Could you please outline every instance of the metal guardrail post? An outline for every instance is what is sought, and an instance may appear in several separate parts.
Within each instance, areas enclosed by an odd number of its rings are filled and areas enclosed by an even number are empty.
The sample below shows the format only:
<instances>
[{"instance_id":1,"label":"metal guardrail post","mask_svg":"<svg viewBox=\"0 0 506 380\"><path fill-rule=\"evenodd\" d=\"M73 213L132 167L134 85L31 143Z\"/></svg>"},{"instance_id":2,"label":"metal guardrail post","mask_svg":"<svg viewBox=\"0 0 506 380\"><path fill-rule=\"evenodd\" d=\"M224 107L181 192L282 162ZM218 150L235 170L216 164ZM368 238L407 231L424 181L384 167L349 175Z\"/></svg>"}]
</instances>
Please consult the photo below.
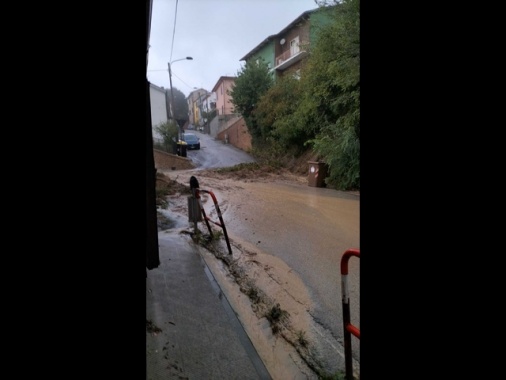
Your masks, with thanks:
<instances>
[{"instance_id":1,"label":"metal guardrail post","mask_svg":"<svg viewBox=\"0 0 506 380\"><path fill-rule=\"evenodd\" d=\"M190 179L190 187L195 197L198 201L203 218L208 228L211 237L213 236L211 227L209 221L223 229L224 235L229 253L232 256L232 251L227 232L226 228L217 200L215 196L212 192L208 190L204 190L200 189L198 181L193 175ZM207 216L204 208L201 203L200 192L207 193L212 197L215 206L220 222L214 221ZM195 229L197 229L196 222L195 223Z\"/></svg>"},{"instance_id":2,"label":"metal guardrail post","mask_svg":"<svg viewBox=\"0 0 506 380\"><path fill-rule=\"evenodd\" d=\"M192 195L189 199L188 205L189 209L189 218L194 224L194 233L197 233L198 229L197 227L197 223L199 220L197 213L200 214L200 206L201 208L200 200L198 194L199 182L193 175L190 179L190 187Z\"/></svg>"},{"instance_id":3,"label":"metal guardrail post","mask_svg":"<svg viewBox=\"0 0 506 380\"><path fill-rule=\"evenodd\" d=\"M348 249L343 255L341 259L341 279L342 297L343 317L344 339L345 360L346 376L346 380L354 380L353 373L351 336L352 334L360 340L360 330L355 326L351 324L350 309L350 303L348 285L348 260L353 256L360 258L360 251L356 249Z\"/></svg>"}]
</instances>

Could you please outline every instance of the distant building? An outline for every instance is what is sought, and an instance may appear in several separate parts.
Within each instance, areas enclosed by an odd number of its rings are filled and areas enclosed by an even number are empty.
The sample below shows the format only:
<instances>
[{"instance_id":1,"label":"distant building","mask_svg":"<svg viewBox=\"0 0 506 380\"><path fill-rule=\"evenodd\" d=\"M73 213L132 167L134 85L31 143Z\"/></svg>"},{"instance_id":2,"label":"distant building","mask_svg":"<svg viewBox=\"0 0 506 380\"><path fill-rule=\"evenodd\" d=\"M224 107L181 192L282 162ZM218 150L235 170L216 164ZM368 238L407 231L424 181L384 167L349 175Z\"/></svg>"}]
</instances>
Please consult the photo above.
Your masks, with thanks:
<instances>
[{"instance_id":1,"label":"distant building","mask_svg":"<svg viewBox=\"0 0 506 380\"><path fill-rule=\"evenodd\" d=\"M153 138L154 142L162 142L163 140L159 133L157 132L155 127L168 121L167 96L167 90L162 87L159 87L151 83L150 82L151 118L152 122Z\"/></svg>"},{"instance_id":2,"label":"distant building","mask_svg":"<svg viewBox=\"0 0 506 380\"><path fill-rule=\"evenodd\" d=\"M200 88L201 89L196 89L189 94L187 98L188 109L189 115L189 123L196 127L203 123L202 118L202 107L204 100L209 94L207 90Z\"/></svg>"},{"instance_id":3,"label":"distant building","mask_svg":"<svg viewBox=\"0 0 506 380\"><path fill-rule=\"evenodd\" d=\"M216 104L217 116L211 121L209 133L217 139L229 144L231 144L245 151L249 151L252 147L251 142L251 136L241 115L235 112L231 97L228 92L232 90L236 77L227 76L223 76L219 78L212 91L216 94Z\"/></svg>"},{"instance_id":4,"label":"distant building","mask_svg":"<svg viewBox=\"0 0 506 380\"><path fill-rule=\"evenodd\" d=\"M266 62L274 80L284 75L292 75L300 79L300 70L304 62L304 58L308 56L310 44L314 42L319 28L330 20L329 13L330 7L322 7L304 12L277 34L269 36L242 58L239 60L248 62L262 60ZM248 152L252 147L251 143L252 139L242 115L235 113L228 91L232 89L236 77L220 77L212 91L216 93L218 115L210 124L210 134L219 140L229 143Z\"/></svg>"},{"instance_id":5,"label":"distant building","mask_svg":"<svg viewBox=\"0 0 506 380\"><path fill-rule=\"evenodd\" d=\"M236 77L228 76L221 76L215 85L212 90L216 95L216 107L218 115L229 115L234 113L233 106L230 95L228 95L228 91L232 91L232 87L235 82Z\"/></svg>"},{"instance_id":6,"label":"distant building","mask_svg":"<svg viewBox=\"0 0 506 380\"><path fill-rule=\"evenodd\" d=\"M319 28L331 20L328 12L331 7L321 7L304 12L284 28L277 34L269 36L243 57L239 61L263 60L267 63L274 80L284 75L293 75L300 78L300 68L308 54L310 45L314 42ZM233 145L248 152L252 147L251 142L251 136L242 115L235 112L231 96L228 94L232 89L237 77L233 76L221 76L210 93L215 94L216 116L212 120L205 123L206 127L204 131L217 139ZM190 123L197 128L204 122L201 118L202 108L209 96L209 92L203 89L199 89L192 92L187 99L190 112Z\"/></svg>"}]
</instances>

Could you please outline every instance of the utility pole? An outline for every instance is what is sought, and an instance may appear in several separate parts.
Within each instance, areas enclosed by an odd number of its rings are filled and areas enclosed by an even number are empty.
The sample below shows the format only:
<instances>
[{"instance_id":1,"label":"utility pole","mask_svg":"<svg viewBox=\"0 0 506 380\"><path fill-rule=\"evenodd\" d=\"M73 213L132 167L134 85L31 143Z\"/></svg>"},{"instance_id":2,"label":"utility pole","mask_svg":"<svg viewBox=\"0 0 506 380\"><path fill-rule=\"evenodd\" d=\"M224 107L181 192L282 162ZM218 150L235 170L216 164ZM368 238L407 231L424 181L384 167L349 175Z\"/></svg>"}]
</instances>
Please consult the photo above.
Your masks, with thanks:
<instances>
[{"instance_id":1,"label":"utility pole","mask_svg":"<svg viewBox=\"0 0 506 380\"><path fill-rule=\"evenodd\" d=\"M178 61L185 60L193 60L193 58L191 57L187 57L179 59L178 59L168 63L169 78L170 84L170 100L171 116L174 121L178 127L179 135L179 140L183 140L183 134L182 127L178 124L176 119L175 116L174 95L173 93L172 78L171 64Z\"/></svg>"}]
</instances>

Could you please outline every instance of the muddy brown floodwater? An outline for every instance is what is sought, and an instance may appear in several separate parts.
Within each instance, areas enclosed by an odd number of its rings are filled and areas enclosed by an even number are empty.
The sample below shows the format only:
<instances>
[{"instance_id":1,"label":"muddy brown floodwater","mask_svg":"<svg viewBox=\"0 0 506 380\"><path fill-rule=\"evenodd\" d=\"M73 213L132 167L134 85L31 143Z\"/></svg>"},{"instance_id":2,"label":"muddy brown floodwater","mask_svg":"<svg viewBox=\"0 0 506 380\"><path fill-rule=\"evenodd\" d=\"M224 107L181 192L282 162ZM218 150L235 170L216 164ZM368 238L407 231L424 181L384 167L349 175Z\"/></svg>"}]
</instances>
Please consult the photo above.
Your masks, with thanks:
<instances>
[{"instance_id":1,"label":"muddy brown floodwater","mask_svg":"<svg viewBox=\"0 0 506 380\"><path fill-rule=\"evenodd\" d=\"M243 321L248 333L271 373L287 376L279 372L288 366L293 368L294 373L303 374L300 378L310 378L308 365L319 366L328 374L344 368L340 262L342 254L349 248L360 248L359 223L360 194L307 186L307 177L290 175L255 178L232 178L207 171L190 170L165 173L168 177L183 184L188 184L190 176L195 175L199 179L201 189L212 191L216 196L234 252L234 258L241 264L246 276L260 289L290 314L290 326L284 334L287 341L303 334L311 344L311 353L302 354L306 362L294 359L291 345L280 341L269 332L265 321L253 310L246 296L237 291L237 286L227 273L227 269L215 259L205 258L225 292ZM353 257L349 262L349 279L350 303L352 324L360 329L360 315L359 260ZM219 220L211 197L201 193L206 215L215 220ZM360 360L360 350L359 339L352 342L354 363L357 367ZM173 198L173 208L186 213L186 195L180 204ZM206 226L202 225L200 229L205 232Z\"/></svg>"}]
</instances>

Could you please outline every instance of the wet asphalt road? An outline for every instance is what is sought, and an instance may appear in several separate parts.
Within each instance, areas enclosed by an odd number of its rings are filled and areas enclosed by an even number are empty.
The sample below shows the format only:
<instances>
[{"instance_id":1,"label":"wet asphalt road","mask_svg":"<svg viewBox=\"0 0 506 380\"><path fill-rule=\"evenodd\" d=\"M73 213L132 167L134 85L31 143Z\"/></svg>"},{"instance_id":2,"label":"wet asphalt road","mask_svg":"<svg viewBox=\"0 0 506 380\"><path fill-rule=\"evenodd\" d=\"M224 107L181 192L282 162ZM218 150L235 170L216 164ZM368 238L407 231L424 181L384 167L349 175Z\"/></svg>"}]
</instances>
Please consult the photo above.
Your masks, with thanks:
<instances>
[{"instance_id":1,"label":"wet asphalt road","mask_svg":"<svg viewBox=\"0 0 506 380\"><path fill-rule=\"evenodd\" d=\"M253 207L230 208L227 212L227 230L244 240L256 245L265 252L278 257L299 274L309 290L315 305L312 316L341 343L343 335L340 262L342 254L349 248L360 248L359 208L361 196L331 189L284 183L267 183L255 182L250 184L253 189L243 199ZM230 145L226 145L203 133L195 132L201 139L201 150L188 151L188 157L200 168L205 169L231 166L244 162L254 162L253 158L243 151ZM360 265L358 257L349 259L349 271L348 280L350 296L351 323L360 329L360 296L359 277ZM360 361L360 341L354 337L352 343L354 359Z\"/></svg>"},{"instance_id":2,"label":"wet asphalt road","mask_svg":"<svg viewBox=\"0 0 506 380\"><path fill-rule=\"evenodd\" d=\"M245 152L229 144L225 144L221 141L217 140L210 136L201 132L192 130L191 132L196 134L201 140L201 150L191 150L187 151L187 157L191 159L198 169L209 169L233 166L242 163L255 162L255 159Z\"/></svg>"}]
</instances>

